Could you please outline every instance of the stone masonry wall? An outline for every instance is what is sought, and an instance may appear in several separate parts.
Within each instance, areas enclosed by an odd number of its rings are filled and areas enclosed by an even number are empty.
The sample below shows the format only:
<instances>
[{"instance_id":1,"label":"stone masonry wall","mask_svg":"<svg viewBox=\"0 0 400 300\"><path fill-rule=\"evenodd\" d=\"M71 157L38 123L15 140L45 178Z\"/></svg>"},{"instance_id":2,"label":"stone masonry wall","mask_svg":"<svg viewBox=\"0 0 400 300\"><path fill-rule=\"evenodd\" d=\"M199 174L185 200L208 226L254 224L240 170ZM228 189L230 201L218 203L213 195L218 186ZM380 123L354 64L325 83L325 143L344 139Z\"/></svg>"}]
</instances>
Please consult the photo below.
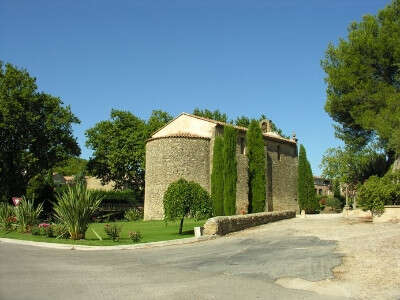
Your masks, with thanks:
<instances>
[{"instance_id":1,"label":"stone masonry wall","mask_svg":"<svg viewBox=\"0 0 400 300\"><path fill-rule=\"evenodd\" d=\"M208 219L204 226L204 235L224 235L233 232L245 229L251 227L269 223L285 219L293 218L297 215L295 211L281 211L279 212L266 212L249 214L245 215L225 216L220 216Z\"/></svg>"},{"instance_id":2,"label":"stone masonry wall","mask_svg":"<svg viewBox=\"0 0 400 300\"><path fill-rule=\"evenodd\" d=\"M236 198L236 214L248 214L248 206L249 204L248 199L248 190L249 192L248 183L248 159L245 152L241 154L241 139L245 139L245 133L238 132L238 138L236 150L237 168L237 175Z\"/></svg>"},{"instance_id":3,"label":"stone masonry wall","mask_svg":"<svg viewBox=\"0 0 400 300\"><path fill-rule=\"evenodd\" d=\"M267 198L269 202L268 205L269 211L274 210L272 211L292 210L299 211L297 199L297 167L298 163L297 156L297 145L295 144L282 143L266 140L267 154Z\"/></svg>"},{"instance_id":4,"label":"stone masonry wall","mask_svg":"<svg viewBox=\"0 0 400 300\"><path fill-rule=\"evenodd\" d=\"M206 138L186 137L165 137L151 140L146 143L146 162L145 191L144 220L158 219L162 219L164 214L163 203L163 196L169 185L171 183L181 178L199 183L203 187L210 193L210 140Z\"/></svg>"}]
</instances>

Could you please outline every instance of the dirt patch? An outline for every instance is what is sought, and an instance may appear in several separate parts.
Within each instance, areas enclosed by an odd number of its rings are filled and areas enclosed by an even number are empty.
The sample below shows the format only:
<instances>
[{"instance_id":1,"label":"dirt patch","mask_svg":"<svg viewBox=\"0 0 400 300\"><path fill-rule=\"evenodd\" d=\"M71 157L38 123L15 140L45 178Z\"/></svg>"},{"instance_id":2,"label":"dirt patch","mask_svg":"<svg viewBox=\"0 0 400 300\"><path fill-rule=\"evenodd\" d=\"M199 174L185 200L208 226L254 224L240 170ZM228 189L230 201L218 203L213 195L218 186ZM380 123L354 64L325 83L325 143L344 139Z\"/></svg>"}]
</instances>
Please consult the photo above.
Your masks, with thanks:
<instances>
[{"instance_id":1,"label":"dirt patch","mask_svg":"<svg viewBox=\"0 0 400 300\"><path fill-rule=\"evenodd\" d=\"M400 299L400 223L373 223L367 218L360 218L348 219L337 216L334 217L316 218L309 217L283 221L265 226L258 227L258 231L288 231L297 236L315 236L321 239L338 241L337 251L344 255L342 264L333 269L334 279L312 282L297 278L279 278L276 283L288 288L310 290L325 295L335 295L358 299Z\"/></svg>"}]
</instances>

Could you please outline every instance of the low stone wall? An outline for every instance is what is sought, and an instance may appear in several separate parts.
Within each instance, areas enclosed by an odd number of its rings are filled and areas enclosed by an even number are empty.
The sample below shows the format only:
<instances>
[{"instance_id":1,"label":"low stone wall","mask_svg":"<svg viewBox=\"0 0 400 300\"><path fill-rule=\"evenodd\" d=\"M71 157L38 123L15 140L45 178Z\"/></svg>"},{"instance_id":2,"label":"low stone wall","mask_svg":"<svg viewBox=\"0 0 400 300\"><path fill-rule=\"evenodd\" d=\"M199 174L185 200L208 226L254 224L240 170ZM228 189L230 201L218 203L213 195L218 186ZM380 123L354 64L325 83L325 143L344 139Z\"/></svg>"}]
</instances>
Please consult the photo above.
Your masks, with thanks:
<instances>
[{"instance_id":1,"label":"low stone wall","mask_svg":"<svg viewBox=\"0 0 400 300\"><path fill-rule=\"evenodd\" d=\"M249 214L245 215L225 216L220 216L208 219L204 226L204 235L224 235L233 232L242 230L250 227L257 226L285 219L293 218L297 215L295 211L280 211L278 212L266 212Z\"/></svg>"},{"instance_id":2,"label":"low stone wall","mask_svg":"<svg viewBox=\"0 0 400 300\"><path fill-rule=\"evenodd\" d=\"M383 214L380 216L374 216L373 222L379 223L382 222L400 222L400 206L396 205L392 205L394 206L385 206L385 210Z\"/></svg>"}]
</instances>

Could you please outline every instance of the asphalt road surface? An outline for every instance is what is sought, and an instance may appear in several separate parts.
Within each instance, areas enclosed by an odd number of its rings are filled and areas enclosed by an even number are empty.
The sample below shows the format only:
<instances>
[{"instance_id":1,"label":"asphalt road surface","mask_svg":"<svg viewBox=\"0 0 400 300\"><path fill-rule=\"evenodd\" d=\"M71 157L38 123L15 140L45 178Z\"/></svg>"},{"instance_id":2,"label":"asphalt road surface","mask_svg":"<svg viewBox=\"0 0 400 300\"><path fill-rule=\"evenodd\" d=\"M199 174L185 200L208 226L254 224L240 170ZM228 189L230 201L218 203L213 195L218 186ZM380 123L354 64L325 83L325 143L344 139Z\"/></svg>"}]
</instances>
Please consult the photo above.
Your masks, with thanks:
<instances>
[{"instance_id":1,"label":"asphalt road surface","mask_svg":"<svg viewBox=\"0 0 400 300\"><path fill-rule=\"evenodd\" d=\"M289 230L281 230L276 232L253 232L249 235L240 234L194 244L135 250L95 251L64 250L0 243L0 299L166 299L342 299L344 298L323 296L313 292L285 288L275 283L278 278L299 278L310 281L317 281L333 277L331 269L341 263L341 255L335 252L336 242L323 240L312 236L293 236Z\"/></svg>"}]
</instances>

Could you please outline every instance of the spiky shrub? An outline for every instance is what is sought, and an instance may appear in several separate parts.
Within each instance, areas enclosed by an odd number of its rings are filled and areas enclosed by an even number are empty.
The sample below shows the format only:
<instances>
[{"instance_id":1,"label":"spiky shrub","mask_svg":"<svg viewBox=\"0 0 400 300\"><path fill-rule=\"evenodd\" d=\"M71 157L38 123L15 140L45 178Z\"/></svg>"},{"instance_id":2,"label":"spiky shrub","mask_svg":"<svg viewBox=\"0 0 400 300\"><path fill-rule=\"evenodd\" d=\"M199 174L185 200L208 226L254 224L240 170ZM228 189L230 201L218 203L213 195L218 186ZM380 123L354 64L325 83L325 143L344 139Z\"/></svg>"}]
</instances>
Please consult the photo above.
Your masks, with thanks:
<instances>
[{"instance_id":1,"label":"spiky shrub","mask_svg":"<svg viewBox=\"0 0 400 300\"><path fill-rule=\"evenodd\" d=\"M36 208L34 205L34 199L30 200L23 196L18 206L15 207L15 214L19 228L20 232L25 232L29 231L31 227L39 223L39 217L43 210L43 203L38 204Z\"/></svg>"},{"instance_id":2,"label":"spiky shrub","mask_svg":"<svg viewBox=\"0 0 400 300\"><path fill-rule=\"evenodd\" d=\"M13 228L13 224L15 224L16 220L14 208L10 205L5 203L0 203L0 229L6 231L11 231Z\"/></svg>"},{"instance_id":3,"label":"spiky shrub","mask_svg":"<svg viewBox=\"0 0 400 300\"><path fill-rule=\"evenodd\" d=\"M224 131L224 147L223 151L224 161L224 211L227 216L236 214L236 194L237 172L236 150L237 140L237 134L235 129L231 126L225 126Z\"/></svg>"},{"instance_id":4,"label":"spiky shrub","mask_svg":"<svg viewBox=\"0 0 400 300\"><path fill-rule=\"evenodd\" d=\"M85 184L79 183L68 187L61 193L57 195L57 201L54 205L55 216L59 221L67 226L71 239L76 240L85 238L85 234L95 212L97 211L102 200L102 196L99 194L95 194L91 191L87 189Z\"/></svg>"},{"instance_id":5,"label":"spiky shrub","mask_svg":"<svg viewBox=\"0 0 400 300\"><path fill-rule=\"evenodd\" d=\"M224 142L222 136L217 136L214 141L213 154L212 170L211 179L211 196L213 207L213 216L220 216L224 215L224 161L223 156Z\"/></svg>"},{"instance_id":6,"label":"spiky shrub","mask_svg":"<svg viewBox=\"0 0 400 300\"><path fill-rule=\"evenodd\" d=\"M140 231L135 231L137 232L129 232L129 238L133 241L131 242L136 243L140 241L143 237Z\"/></svg>"},{"instance_id":7,"label":"spiky shrub","mask_svg":"<svg viewBox=\"0 0 400 300\"><path fill-rule=\"evenodd\" d=\"M308 213L317 213L319 210L319 203L315 193L314 182L310 163L308 162L305 149L303 145L300 145L299 157L298 162L298 201L300 210L304 210Z\"/></svg>"},{"instance_id":8,"label":"spiky shrub","mask_svg":"<svg viewBox=\"0 0 400 300\"><path fill-rule=\"evenodd\" d=\"M104 229L105 233L115 242L119 241L121 230L122 232L122 225L119 226L115 224L105 224Z\"/></svg>"},{"instance_id":9,"label":"spiky shrub","mask_svg":"<svg viewBox=\"0 0 400 300\"><path fill-rule=\"evenodd\" d=\"M182 234L184 218L190 216L196 218L197 220L207 218L212 215L212 205L210 197L206 190L197 183L193 182L189 182L182 178L170 184L164 195L163 201L164 207L164 218L165 222L171 221L180 220L179 234Z\"/></svg>"},{"instance_id":10,"label":"spiky shrub","mask_svg":"<svg viewBox=\"0 0 400 300\"><path fill-rule=\"evenodd\" d=\"M264 147L264 141L261 129L257 121L253 119L250 124L246 135L247 143L247 149L246 153L248 158L249 190L249 212L262 212L265 210L266 192L266 182L265 171L266 165Z\"/></svg>"}]
</instances>

